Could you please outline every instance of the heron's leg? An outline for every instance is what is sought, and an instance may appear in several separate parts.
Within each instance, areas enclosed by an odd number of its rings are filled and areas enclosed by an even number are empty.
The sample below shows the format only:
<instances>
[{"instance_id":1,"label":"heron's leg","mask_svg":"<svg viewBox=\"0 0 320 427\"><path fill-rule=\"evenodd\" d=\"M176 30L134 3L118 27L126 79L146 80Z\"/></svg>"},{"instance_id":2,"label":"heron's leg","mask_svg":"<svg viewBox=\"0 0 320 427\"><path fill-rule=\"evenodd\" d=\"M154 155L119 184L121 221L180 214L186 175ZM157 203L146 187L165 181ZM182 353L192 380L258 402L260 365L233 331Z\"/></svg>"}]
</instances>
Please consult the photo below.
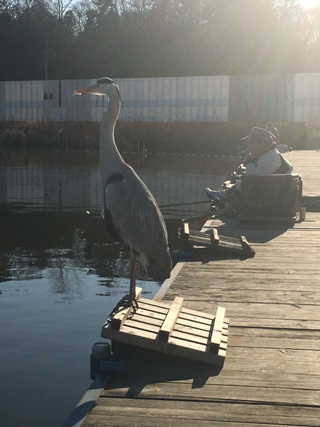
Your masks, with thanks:
<instances>
[{"instance_id":1,"label":"heron's leg","mask_svg":"<svg viewBox=\"0 0 320 427\"><path fill-rule=\"evenodd\" d=\"M131 269L130 280L129 301L128 302L132 307L136 309L138 308L138 304L136 298L136 275L137 261L137 257L133 250L131 251L130 252L130 265Z\"/></svg>"}]
</instances>

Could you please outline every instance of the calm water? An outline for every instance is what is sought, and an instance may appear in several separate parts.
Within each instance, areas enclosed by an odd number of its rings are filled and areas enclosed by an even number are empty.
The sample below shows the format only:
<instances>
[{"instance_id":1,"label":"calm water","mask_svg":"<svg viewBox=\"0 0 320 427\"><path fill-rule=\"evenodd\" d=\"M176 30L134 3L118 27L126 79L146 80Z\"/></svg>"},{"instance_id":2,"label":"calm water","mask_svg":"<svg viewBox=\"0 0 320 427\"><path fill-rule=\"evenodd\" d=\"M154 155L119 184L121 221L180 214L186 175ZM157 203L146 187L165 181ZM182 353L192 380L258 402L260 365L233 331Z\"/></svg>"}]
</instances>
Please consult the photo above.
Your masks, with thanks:
<instances>
[{"instance_id":1,"label":"calm water","mask_svg":"<svg viewBox=\"0 0 320 427\"><path fill-rule=\"evenodd\" d=\"M61 426L90 384L89 361L92 344L100 340L100 329L111 310L129 288L128 254L124 248L110 239L99 216L101 203L100 192L100 178L97 152L76 152L53 150L1 150L0 155L0 279L0 425L4 427L57 427ZM131 154L125 156L145 181L161 205L167 223L171 250L178 249L177 230L181 217L201 215L208 207L207 203L187 205L188 202L201 202L206 200L203 188L207 186L218 187L235 165L224 159L200 156L150 154L144 158ZM146 279L142 271L138 285L144 289L144 296L152 298L160 284Z\"/></svg>"}]
</instances>

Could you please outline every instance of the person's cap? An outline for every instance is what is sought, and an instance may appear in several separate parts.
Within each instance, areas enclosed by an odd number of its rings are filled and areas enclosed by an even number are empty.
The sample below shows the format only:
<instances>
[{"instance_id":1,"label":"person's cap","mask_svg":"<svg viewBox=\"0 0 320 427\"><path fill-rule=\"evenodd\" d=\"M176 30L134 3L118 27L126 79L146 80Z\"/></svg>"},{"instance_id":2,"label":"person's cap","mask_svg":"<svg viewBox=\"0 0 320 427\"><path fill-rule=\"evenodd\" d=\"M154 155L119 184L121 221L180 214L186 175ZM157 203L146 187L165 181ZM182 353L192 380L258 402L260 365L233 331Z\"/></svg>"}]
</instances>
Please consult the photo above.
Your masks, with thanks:
<instances>
[{"instance_id":1,"label":"person's cap","mask_svg":"<svg viewBox=\"0 0 320 427\"><path fill-rule=\"evenodd\" d=\"M253 127L250 131L249 135L243 138L242 137L242 141L250 142L257 139L264 142L273 142L273 138L274 139L271 133L267 130L263 128L257 127Z\"/></svg>"}]
</instances>

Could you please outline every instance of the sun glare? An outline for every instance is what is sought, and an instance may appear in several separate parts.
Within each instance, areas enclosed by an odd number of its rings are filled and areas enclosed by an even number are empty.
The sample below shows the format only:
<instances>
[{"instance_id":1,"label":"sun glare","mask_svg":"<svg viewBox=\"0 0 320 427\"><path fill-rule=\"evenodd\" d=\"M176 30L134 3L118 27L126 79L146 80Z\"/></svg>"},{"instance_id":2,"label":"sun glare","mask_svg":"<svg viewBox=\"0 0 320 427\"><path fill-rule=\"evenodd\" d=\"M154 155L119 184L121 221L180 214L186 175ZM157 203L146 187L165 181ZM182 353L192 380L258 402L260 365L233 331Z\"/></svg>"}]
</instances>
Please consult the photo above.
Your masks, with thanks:
<instances>
[{"instance_id":1,"label":"sun glare","mask_svg":"<svg viewBox=\"0 0 320 427\"><path fill-rule=\"evenodd\" d=\"M308 9L308 8L312 8L318 6L320 6L320 0L299 0L300 3L302 7Z\"/></svg>"}]
</instances>

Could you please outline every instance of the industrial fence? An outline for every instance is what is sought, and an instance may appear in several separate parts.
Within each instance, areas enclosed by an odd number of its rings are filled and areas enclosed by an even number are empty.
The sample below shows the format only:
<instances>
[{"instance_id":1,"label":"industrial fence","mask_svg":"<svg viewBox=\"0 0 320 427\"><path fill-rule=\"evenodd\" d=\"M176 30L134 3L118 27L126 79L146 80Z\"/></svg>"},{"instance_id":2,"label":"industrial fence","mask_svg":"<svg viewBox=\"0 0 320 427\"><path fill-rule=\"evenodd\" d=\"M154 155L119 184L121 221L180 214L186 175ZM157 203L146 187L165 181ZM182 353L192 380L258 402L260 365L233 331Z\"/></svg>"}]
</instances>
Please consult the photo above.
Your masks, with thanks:
<instances>
[{"instance_id":1,"label":"industrial fence","mask_svg":"<svg viewBox=\"0 0 320 427\"><path fill-rule=\"evenodd\" d=\"M122 108L119 120L126 122L151 122L155 123L170 122L282 122L317 122L320 118L320 73L307 73L303 74L216 76L114 79L119 86L122 99ZM49 81L26 81L0 82L0 116L3 121L68 122L96 122L101 120L103 112L107 107L108 100L104 97L92 96L72 97L74 90L91 84L94 80L51 80Z\"/></svg>"}]
</instances>

